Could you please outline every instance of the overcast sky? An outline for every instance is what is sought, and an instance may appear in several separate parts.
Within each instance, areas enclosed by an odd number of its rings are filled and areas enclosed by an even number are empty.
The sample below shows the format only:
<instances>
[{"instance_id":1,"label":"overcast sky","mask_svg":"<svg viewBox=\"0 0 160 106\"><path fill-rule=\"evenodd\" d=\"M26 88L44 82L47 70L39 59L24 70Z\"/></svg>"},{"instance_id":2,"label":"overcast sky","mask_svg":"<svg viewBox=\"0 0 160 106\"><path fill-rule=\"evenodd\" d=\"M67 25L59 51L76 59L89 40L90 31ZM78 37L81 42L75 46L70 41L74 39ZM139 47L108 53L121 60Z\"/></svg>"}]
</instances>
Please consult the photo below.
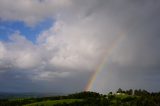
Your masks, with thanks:
<instances>
[{"instance_id":1,"label":"overcast sky","mask_svg":"<svg viewBox=\"0 0 160 106\"><path fill-rule=\"evenodd\" d=\"M103 93L117 90L118 88L129 89L145 89L151 91L160 91L160 10L160 0L0 0L0 91L11 92L70 92L83 91L85 88L92 74L97 68L103 59L105 57L105 61L90 90L97 91ZM124 35L122 39L117 43L116 40L122 35ZM111 53L106 57L103 54L109 52ZM111 49L113 41L115 46Z\"/></svg>"}]
</instances>

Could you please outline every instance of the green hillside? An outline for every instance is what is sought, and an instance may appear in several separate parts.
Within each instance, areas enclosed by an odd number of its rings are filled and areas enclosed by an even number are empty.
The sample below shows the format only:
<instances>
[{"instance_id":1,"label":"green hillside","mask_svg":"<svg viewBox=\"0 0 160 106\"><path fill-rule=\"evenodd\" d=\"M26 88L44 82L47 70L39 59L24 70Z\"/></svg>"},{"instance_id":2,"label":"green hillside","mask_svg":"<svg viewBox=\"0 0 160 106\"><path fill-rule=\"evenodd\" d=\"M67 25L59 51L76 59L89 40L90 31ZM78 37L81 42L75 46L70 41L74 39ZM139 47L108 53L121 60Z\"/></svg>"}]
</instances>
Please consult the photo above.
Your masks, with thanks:
<instances>
[{"instance_id":1,"label":"green hillside","mask_svg":"<svg viewBox=\"0 0 160 106\"><path fill-rule=\"evenodd\" d=\"M32 98L28 98L10 99L6 99L0 100L0 106L160 106L160 92L155 93L151 93L144 90L127 90L125 91L121 89L120 88L117 92L113 93L111 92L107 94L101 94L94 92L81 92L72 94L65 96L54 96L48 97Z\"/></svg>"},{"instance_id":2,"label":"green hillside","mask_svg":"<svg viewBox=\"0 0 160 106\"><path fill-rule=\"evenodd\" d=\"M81 99L65 99L61 100L50 100L39 102L28 104L23 106L52 106L58 104L70 104L74 102L80 102L84 100Z\"/></svg>"}]
</instances>

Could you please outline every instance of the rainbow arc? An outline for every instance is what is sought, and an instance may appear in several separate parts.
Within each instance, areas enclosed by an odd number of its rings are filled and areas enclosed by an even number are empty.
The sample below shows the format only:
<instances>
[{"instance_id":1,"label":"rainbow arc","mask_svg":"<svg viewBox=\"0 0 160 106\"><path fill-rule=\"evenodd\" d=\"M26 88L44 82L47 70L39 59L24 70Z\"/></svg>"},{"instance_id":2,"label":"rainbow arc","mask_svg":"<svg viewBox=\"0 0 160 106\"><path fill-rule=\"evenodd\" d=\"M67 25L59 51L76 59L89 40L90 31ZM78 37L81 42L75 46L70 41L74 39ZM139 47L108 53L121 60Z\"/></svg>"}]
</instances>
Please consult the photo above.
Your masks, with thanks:
<instances>
[{"instance_id":1,"label":"rainbow arc","mask_svg":"<svg viewBox=\"0 0 160 106\"><path fill-rule=\"evenodd\" d=\"M98 63L96 70L95 68L95 72L94 70L85 88L85 91L90 91L95 81L97 76L101 71L104 65L107 61L109 57L113 51L118 45L126 35L124 32L123 34L122 34L115 38L115 40L113 40L113 41L110 46L111 47L109 47L105 50L104 55L102 59L103 60L99 62L99 65Z\"/></svg>"}]
</instances>

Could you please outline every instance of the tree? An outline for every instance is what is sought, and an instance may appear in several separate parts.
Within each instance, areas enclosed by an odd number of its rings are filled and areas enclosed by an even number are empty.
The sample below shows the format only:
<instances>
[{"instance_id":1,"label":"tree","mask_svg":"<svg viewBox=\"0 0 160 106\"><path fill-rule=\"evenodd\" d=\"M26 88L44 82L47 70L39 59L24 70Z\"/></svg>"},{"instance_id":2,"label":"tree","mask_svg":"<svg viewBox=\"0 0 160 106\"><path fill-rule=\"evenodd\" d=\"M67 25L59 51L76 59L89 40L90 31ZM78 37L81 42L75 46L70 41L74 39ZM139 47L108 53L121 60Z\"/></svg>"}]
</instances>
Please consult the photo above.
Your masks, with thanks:
<instances>
[{"instance_id":1,"label":"tree","mask_svg":"<svg viewBox=\"0 0 160 106\"><path fill-rule=\"evenodd\" d=\"M123 91L120 87L117 92L118 93L123 93Z\"/></svg>"}]
</instances>

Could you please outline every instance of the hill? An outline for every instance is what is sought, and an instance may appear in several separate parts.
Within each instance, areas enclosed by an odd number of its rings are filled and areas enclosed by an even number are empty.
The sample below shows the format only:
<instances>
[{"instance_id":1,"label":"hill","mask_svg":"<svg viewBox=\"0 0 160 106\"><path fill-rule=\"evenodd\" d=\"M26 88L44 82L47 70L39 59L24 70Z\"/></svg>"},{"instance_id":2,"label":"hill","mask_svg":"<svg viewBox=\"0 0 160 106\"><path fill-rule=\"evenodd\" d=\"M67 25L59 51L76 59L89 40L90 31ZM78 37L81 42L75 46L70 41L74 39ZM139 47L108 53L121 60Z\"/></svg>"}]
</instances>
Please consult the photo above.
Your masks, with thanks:
<instances>
[{"instance_id":1,"label":"hill","mask_svg":"<svg viewBox=\"0 0 160 106\"><path fill-rule=\"evenodd\" d=\"M133 94L133 90L130 90L124 91L120 89L115 93L113 93L111 92L107 94L101 94L94 92L81 92L72 94L65 96L52 96L48 97L30 98L24 98L10 99L6 99L0 100L0 106L160 106L160 92L156 93L150 93L144 90L134 90L134 92Z\"/></svg>"},{"instance_id":2,"label":"hill","mask_svg":"<svg viewBox=\"0 0 160 106\"><path fill-rule=\"evenodd\" d=\"M0 99L8 99L23 98L36 98L45 97L54 96L65 95L62 93L58 93L54 92L56 93L52 92L48 92L44 93L38 92L28 92L22 93L8 92L0 92Z\"/></svg>"}]
</instances>

